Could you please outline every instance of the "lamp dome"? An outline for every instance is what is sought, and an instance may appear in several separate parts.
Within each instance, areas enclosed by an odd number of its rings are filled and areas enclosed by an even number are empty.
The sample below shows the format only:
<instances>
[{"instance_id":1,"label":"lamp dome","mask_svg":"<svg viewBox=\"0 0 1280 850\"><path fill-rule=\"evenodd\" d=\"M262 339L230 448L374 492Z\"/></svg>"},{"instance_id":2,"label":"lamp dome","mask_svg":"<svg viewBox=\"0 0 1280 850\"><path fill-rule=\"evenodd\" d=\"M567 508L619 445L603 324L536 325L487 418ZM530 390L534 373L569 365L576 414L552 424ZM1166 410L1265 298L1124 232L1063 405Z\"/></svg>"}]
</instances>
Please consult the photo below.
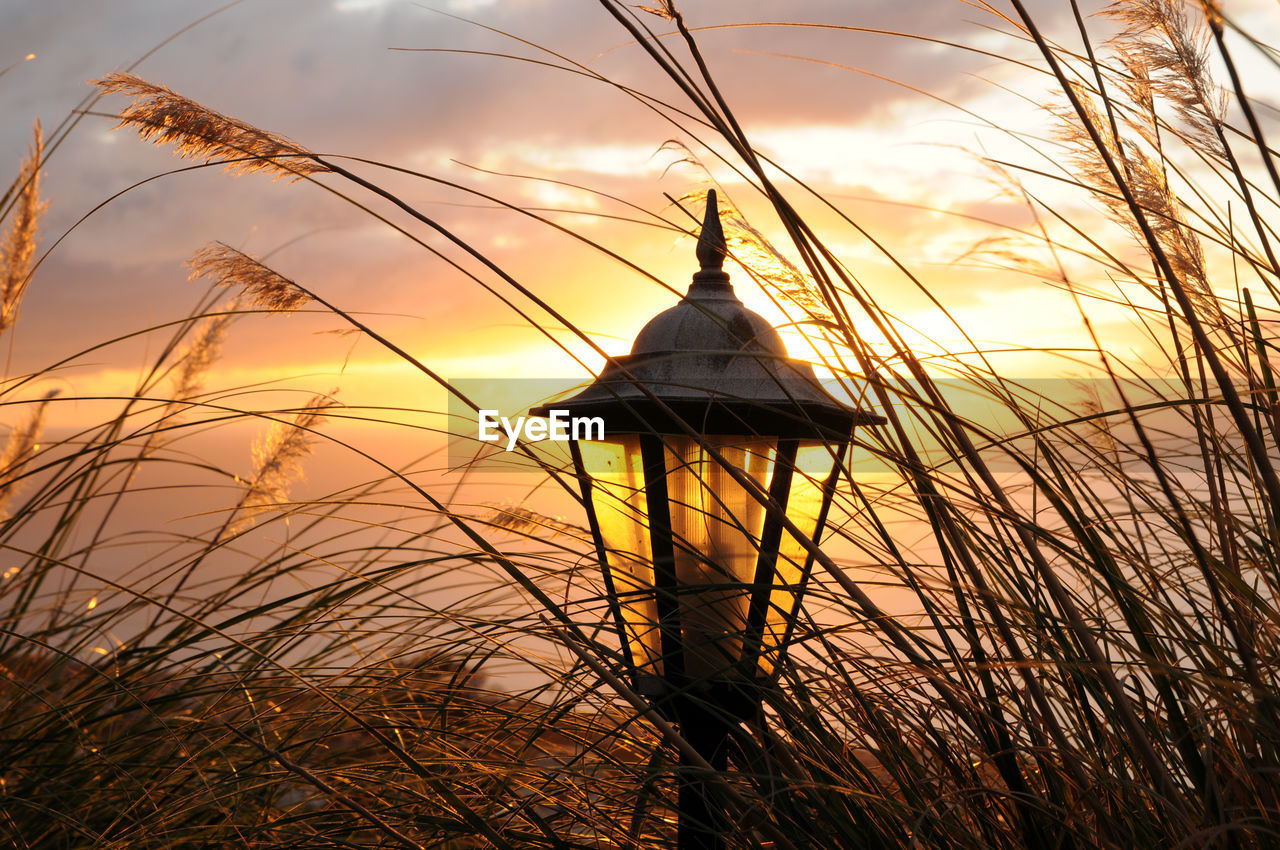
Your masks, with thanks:
<instances>
[{"instance_id":1,"label":"lamp dome","mask_svg":"<svg viewBox=\"0 0 1280 850\"><path fill-rule=\"evenodd\" d=\"M714 193L711 189L697 254L703 268L695 274L687 294L678 304L653 317L638 334L629 355L611 358L598 378L582 392L566 400L536 407L531 414L545 416L552 410L566 410L572 416L603 418L605 434L650 432L679 434L690 428L705 434L755 434L816 439L847 439L855 425L881 423L881 417L856 410L835 400L821 387L810 364L791 359L777 330L738 298L723 267L726 250Z\"/></svg>"}]
</instances>

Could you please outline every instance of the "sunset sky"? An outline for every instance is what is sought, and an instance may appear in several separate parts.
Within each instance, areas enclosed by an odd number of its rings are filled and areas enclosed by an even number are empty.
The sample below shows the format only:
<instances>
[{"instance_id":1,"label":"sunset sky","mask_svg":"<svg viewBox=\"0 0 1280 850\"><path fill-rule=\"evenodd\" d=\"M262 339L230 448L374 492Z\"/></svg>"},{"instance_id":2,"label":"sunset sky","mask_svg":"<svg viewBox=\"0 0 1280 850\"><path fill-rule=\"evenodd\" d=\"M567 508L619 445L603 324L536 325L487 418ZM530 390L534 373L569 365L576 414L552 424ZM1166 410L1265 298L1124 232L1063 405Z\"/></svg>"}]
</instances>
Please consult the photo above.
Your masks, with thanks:
<instances>
[{"instance_id":1,"label":"sunset sky","mask_svg":"<svg viewBox=\"0 0 1280 850\"><path fill-rule=\"evenodd\" d=\"M138 75L322 153L360 157L419 170L534 209L646 267L681 291L694 267L692 243L625 205L670 215L663 193L678 196L707 187L706 175L661 148L673 137L715 162L691 137L611 86L558 70L487 56L394 49L489 51L559 62L497 31L543 46L627 86L682 104L671 85L599 5L581 0L439 0L243 0L183 34L136 67ZM1046 160L986 124L1046 135L1045 78L997 57L1032 57L996 16L956 0L698 1L681 4L691 28L770 20L874 28L959 43L970 50L898 35L776 26L715 28L697 32L710 64L754 142L833 200L909 265L978 340L1045 347L1079 345L1084 337L1069 299L1032 277L990 271L965 257L968 248L999 231L969 217L1025 227L1030 219L979 160L983 153L1046 168ZM37 369L105 339L179 317L192 307L204 284L187 281L183 263L200 246L217 239L252 253L347 310L371 313L371 322L446 377L580 376L584 371L496 298L399 234L315 185L224 174L217 168L157 178L91 214L52 252L29 289L13 345L12 371ZM0 14L0 68L16 63L0 80L0 166L15 172L36 118L51 132L91 92L85 81L128 66L167 37L218 7L192 0L9 0ZM621 352L646 318L674 302L670 292L545 226L464 193L363 165L359 170L473 243L612 352ZM365 340L313 333L339 327L330 317L255 317L238 323L226 348L220 380L228 386L275 380L316 389L342 383L348 398L440 408L445 396ZM187 164L96 114L86 116L46 164L44 249L116 191ZM926 333L946 341L956 336L864 238L835 223L825 237L877 297ZM126 392L153 340L113 347L86 357L62 378L70 394ZM752 190L719 164L711 172L746 215L780 246L785 239ZM478 265L379 200L352 194L474 271ZM1232 0L1226 7L1266 35L1280 16L1268 0ZM1042 0L1029 4L1048 30L1074 44L1067 3ZM740 273L741 296L777 322L781 317ZM122 109L125 99L111 96L92 107L103 114ZM487 274L502 295L529 304ZM339 179L321 178L333 190L352 192ZM588 187L602 194L551 184L552 180ZM1054 369L1017 362L1010 369Z\"/></svg>"},{"instance_id":2,"label":"sunset sky","mask_svg":"<svg viewBox=\"0 0 1280 850\"><path fill-rule=\"evenodd\" d=\"M706 164L723 195L785 253L787 238L758 194L697 139L627 95L621 86L686 107L674 87L598 4L582 0L440 0L434 10L407 0L242 0L178 36L132 69L137 75L327 156L360 158L426 173L539 214L654 273L664 287L559 231L468 192L350 160L340 160L465 239L610 353L624 353L645 321L674 302L696 268L693 240L660 223L686 221L665 200L706 190L709 176L666 143L674 138ZM997 268L1008 261L972 249L1017 247L991 240L1034 222L983 157L1043 170L1045 178L1023 174L1032 190L1112 249L1136 258L1131 240L1082 192L1067 190L1074 167L1054 141L1056 100L1034 50L995 15L960 0L690 1L681 5L729 102L755 145L820 192L904 264L990 355L991 366L1006 378L1079 377L1098 364L1096 354L1070 358L1089 341L1073 298L1038 274ZM164 331L90 348L188 315L208 284L187 279L186 260L215 239L248 252L372 326L447 380L463 379L478 402L488 385L506 391L512 378L586 379L602 359L498 277L390 204L332 175L292 183L262 174L235 176L191 162L113 126L126 98L112 95L94 104L45 164L42 251L56 245L34 277L8 341L9 375L43 372L22 402L58 388L42 438L53 444L115 416L168 336ZM340 499L395 467L460 513L488 518L513 505L580 522L580 509L543 474L462 475L445 444L446 391L373 340L345 334L337 317L312 315L241 317L205 385L213 404L251 412L290 409L336 387L343 409L332 410L290 499ZM86 81L129 67L167 38L219 7L195 0L10 0L0 15L0 169L16 174L37 118L51 134L93 91ZM163 451L180 464L146 471L117 519L122 527L200 533L222 521L255 471L253 448L268 426L252 415L213 429L198 423L220 411L193 412ZM876 301L918 332L903 331L918 351L959 351L964 339L870 241L785 181L784 189ZM1126 307L1086 298L1085 308L1109 355L1142 367L1155 361ZM429 520L421 499L402 488L373 503L370 536L388 522L416 529ZM1273 0L1228 0L1228 11L1261 38L1280 43L1280 14ZM1236 39L1239 64L1261 102L1280 89L1280 70ZM1066 2L1034 0L1040 26L1065 45L1079 45ZM889 507L881 517L924 562L933 556L919 523ZM1065 253L1060 258L1082 289L1116 297L1104 269ZM777 325L786 319L743 272L729 264L740 296ZM618 85L557 69L474 52L503 53L554 64L576 62ZM1214 283L1230 304L1235 278L1209 247ZM123 549L99 569L123 575L145 561ZM366 205L443 255L444 260L336 194ZM889 587L878 600L889 611L915 611ZM467 424L454 417L447 430L466 457ZM282 527L264 524L262 545L275 545ZM0 423L13 426L29 409L16 404ZM856 564L867 557L835 547L832 556ZM1092 15L1087 25L1101 36L1112 24ZM1006 351L1060 349L1058 358ZM1050 258L1029 252L1017 258L1044 266ZM404 418L417 428L367 423ZM804 356L804 342L790 336L791 353ZM1262 109L1275 140L1275 110ZM787 22L879 31L778 25Z\"/></svg>"}]
</instances>

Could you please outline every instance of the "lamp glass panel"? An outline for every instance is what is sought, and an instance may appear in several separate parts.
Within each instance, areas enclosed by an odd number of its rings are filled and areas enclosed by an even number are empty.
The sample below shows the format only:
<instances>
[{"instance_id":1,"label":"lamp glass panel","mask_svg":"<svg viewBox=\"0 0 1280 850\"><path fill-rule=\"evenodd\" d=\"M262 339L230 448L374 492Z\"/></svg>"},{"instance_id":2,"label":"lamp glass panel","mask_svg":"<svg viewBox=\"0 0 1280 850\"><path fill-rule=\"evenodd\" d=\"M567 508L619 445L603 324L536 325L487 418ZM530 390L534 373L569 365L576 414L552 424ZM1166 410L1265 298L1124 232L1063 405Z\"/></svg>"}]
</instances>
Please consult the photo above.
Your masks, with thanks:
<instances>
[{"instance_id":1,"label":"lamp glass panel","mask_svg":"<svg viewBox=\"0 0 1280 850\"><path fill-rule=\"evenodd\" d=\"M775 668L780 649L793 618L805 580L805 569L809 559L807 551L798 538L784 529L781 536L772 589L767 610L758 671L767 677ZM799 446L787 503L787 517L810 539L814 538L824 498L824 487L834 467L834 449L822 443L801 442Z\"/></svg>"},{"instance_id":2,"label":"lamp glass panel","mask_svg":"<svg viewBox=\"0 0 1280 850\"><path fill-rule=\"evenodd\" d=\"M768 492L777 466L777 438L736 436L705 436L703 445L691 437L664 436L664 457L677 586L665 591L655 586L644 464L638 435L621 435L579 443L585 470L593 481L592 502L606 552L606 567L614 588L630 652L640 676L663 676L657 593L677 593L685 673L694 679L717 679L742 670L743 643L767 511L703 446L714 447L726 463ZM771 675L803 587L808 554L798 538L782 530L761 640L757 673ZM788 495L787 515L807 537L814 535L823 500L823 489L834 462L832 451L822 443L800 443Z\"/></svg>"},{"instance_id":3,"label":"lamp glass panel","mask_svg":"<svg viewBox=\"0 0 1280 850\"><path fill-rule=\"evenodd\" d=\"M705 446L714 447L729 466L746 475L767 491L774 467L777 441L773 438L723 436L705 437L703 445L692 438L667 436L666 458L671 525L675 547L675 572L679 589L679 607L686 674L695 679L716 679L732 675L742 658L743 642L765 515L765 507L712 456Z\"/></svg>"},{"instance_id":4,"label":"lamp glass panel","mask_svg":"<svg viewBox=\"0 0 1280 850\"><path fill-rule=\"evenodd\" d=\"M623 630L633 661L641 675L660 676L660 638L644 474L639 437L635 435L620 435L601 441L581 441L579 445L585 472L592 478L592 503L606 552L604 568L608 571L623 619Z\"/></svg>"}]
</instances>

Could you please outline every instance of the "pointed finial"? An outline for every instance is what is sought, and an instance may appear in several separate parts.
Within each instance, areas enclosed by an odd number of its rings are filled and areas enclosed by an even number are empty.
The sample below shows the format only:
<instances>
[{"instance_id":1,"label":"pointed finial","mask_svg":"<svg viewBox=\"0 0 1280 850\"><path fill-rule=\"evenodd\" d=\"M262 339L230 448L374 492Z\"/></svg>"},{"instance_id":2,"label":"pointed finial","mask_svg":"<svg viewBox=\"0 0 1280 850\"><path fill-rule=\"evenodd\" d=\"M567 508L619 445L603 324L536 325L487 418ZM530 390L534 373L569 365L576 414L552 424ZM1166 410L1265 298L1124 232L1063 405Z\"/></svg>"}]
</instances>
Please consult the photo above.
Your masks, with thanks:
<instances>
[{"instance_id":1,"label":"pointed finial","mask_svg":"<svg viewBox=\"0 0 1280 850\"><path fill-rule=\"evenodd\" d=\"M696 254L703 272L718 272L722 270L727 251L725 238L718 211L716 190L710 189L707 194L705 215L696 250Z\"/></svg>"}]
</instances>

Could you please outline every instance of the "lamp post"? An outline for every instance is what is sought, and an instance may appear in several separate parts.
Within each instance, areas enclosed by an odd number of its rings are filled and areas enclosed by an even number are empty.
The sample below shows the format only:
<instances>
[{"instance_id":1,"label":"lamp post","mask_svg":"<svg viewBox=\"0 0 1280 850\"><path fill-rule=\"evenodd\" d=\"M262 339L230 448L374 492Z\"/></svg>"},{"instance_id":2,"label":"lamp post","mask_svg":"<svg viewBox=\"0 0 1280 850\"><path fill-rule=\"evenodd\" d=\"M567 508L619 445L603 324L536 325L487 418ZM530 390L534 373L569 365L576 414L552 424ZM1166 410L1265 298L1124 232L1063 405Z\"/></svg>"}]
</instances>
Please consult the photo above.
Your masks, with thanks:
<instances>
[{"instance_id":1,"label":"lamp post","mask_svg":"<svg viewBox=\"0 0 1280 850\"><path fill-rule=\"evenodd\" d=\"M554 410L604 420L604 439L570 444L603 576L608 603L635 689L676 724L692 747L718 771L726 767L730 729L757 709L762 687L773 679L790 637L813 559L786 527L784 515L815 543L822 535L836 480L856 425L884 421L836 402L820 388L810 365L790 359L776 330L737 299L723 266L727 249L712 189L696 253L701 266L682 302L651 319L636 338L630 355L611 359L597 380L573 398L533 409L532 415L547 416ZM704 780L683 758L679 775L679 848L723 848L727 825Z\"/></svg>"}]
</instances>

